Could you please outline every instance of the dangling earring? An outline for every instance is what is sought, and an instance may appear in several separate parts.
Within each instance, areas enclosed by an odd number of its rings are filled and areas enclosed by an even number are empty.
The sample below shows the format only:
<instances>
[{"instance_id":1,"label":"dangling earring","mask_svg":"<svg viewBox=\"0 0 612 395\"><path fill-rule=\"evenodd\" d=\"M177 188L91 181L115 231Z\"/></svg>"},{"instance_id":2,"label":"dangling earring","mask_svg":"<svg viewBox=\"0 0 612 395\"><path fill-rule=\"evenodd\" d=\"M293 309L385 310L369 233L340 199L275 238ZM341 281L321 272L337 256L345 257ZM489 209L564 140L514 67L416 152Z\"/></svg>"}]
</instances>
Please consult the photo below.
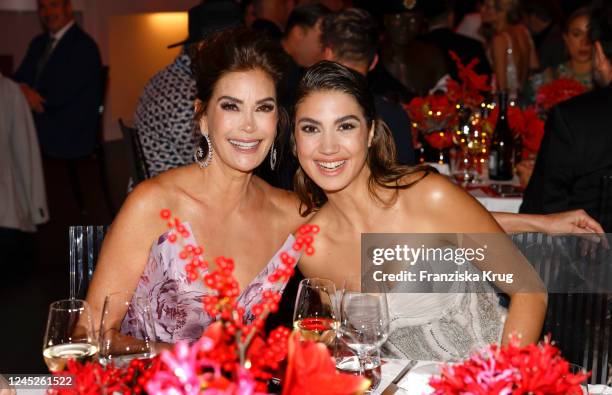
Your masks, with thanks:
<instances>
[{"instance_id":1,"label":"dangling earring","mask_svg":"<svg viewBox=\"0 0 612 395\"><path fill-rule=\"evenodd\" d=\"M275 147L274 146L274 141L270 152L270 164L271 170L274 170L276 165L277 159L277 151Z\"/></svg>"},{"instance_id":2,"label":"dangling earring","mask_svg":"<svg viewBox=\"0 0 612 395\"><path fill-rule=\"evenodd\" d=\"M202 134L202 137L199 142L194 155L194 159L199 165L202 168L208 167L210 165L213 155L213 147L211 143L210 138L207 134ZM204 146L204 145L206 145L206 151Z\"/></svg>"}]
</instances>

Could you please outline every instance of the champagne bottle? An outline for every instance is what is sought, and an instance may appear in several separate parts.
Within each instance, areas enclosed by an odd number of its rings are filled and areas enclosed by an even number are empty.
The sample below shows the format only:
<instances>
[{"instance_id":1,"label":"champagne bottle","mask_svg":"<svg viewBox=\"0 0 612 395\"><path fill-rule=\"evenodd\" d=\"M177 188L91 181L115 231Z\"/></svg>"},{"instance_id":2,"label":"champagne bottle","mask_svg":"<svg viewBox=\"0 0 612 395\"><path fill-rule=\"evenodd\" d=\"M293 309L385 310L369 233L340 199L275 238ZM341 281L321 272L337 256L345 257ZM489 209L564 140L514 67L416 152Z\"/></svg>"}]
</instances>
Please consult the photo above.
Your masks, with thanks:
<instances>
[{"instance_id":1,"label":"champagne bottle","mask_svg":"<svg viewBox=\"0 0 612 395\"><path fill-rule=\"evenodd\" d=\"M499 111L496 126L492 136L489 160L489 178L493 180L502 181L510 180L513 178L514 156L514 139L508 123L507 113L508 101L508 97L506 92L500 92L499 96L498 105Z\"/></svg>"}]
</instances>

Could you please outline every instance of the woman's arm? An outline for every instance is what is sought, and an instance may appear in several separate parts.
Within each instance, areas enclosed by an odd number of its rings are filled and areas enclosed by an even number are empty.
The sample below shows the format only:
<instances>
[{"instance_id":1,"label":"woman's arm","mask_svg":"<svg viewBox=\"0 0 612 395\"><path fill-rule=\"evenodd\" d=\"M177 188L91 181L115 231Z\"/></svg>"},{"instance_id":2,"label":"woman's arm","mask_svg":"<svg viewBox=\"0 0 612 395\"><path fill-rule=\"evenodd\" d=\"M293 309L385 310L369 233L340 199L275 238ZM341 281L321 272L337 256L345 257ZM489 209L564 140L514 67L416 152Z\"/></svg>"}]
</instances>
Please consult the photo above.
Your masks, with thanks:
<instances>
[{"instance_id":1,"label":"woman's arm","mask_svg":"<svg viewBox=\"0 0 612 395\"><path fill-rule=\"evenodd\" d=\"M600 224L583 210L580 209L545 215L537 214L520 214L496 212L491 213L500 226L508 233L537 232L552 234L558 233L569 234L587 234L600 235L605 233Z\"/></svg>"},{"instance_id":2,"label":"woman's arm","mask_svg":"<svg viewBox=\"0 0 612 395\"><path fill-rule=\"evenodd\" d=\"M134 291L146 264L150 248L155 238L165 231L164 222L160 220L159 213L165 202L163 190L155 180L149 180L140 184L128 196L120 211L111 225L105 238L86 299L91 307L95 328L99 327L104 300L108 294L116 292L130 292Z\"/></svg>"},{"instance_id":3,"label":"woman's arm","mask_svg":"<svg viewBox=\"0 0 612 395\"><path fill-rule=\"evenodd\" d=\"M545 287L532 267L506 237L499 237L504 233L493 217L472 197L460 188L440 176L430 175L418 184L422 184L423 208L437 225L435 231L439 233L462 233L470 242L489 245L485 259L481 263L473 262L482 270L490 270L494 273L512 273L515 281L511 284L501 281L493 282L501 291L509 295L511 300L503 332L502 345L509 341L509 334L516 333L521 337L521 344L536 342L539 338L544 320L547 304L547 295Z\"/></svg>"}]
</instances>

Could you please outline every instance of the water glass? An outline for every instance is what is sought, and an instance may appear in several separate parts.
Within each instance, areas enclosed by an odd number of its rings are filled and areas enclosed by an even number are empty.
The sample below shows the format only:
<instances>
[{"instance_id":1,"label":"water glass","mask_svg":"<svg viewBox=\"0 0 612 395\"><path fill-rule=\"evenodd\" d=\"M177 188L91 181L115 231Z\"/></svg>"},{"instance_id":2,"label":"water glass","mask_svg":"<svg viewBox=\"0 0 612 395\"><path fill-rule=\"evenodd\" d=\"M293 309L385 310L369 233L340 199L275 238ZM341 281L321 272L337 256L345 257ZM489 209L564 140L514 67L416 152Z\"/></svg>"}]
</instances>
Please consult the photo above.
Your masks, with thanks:
<instances>
[{"instance_id":1,"label":"water glass","mask_svg":"<svg viewBox=\"0 0 612 395\"><path fill-rule=\"evenodd\" d=\"M137 297L131 292L119 292L108 295L105 299L100 327L100 362L104 364L114 363L115 366L126 366L132 359L148 359L154 357L157 353L155 344L156 336L154 323L150 306L147 299L142 297Z\"/></svg>"}]
</instances>

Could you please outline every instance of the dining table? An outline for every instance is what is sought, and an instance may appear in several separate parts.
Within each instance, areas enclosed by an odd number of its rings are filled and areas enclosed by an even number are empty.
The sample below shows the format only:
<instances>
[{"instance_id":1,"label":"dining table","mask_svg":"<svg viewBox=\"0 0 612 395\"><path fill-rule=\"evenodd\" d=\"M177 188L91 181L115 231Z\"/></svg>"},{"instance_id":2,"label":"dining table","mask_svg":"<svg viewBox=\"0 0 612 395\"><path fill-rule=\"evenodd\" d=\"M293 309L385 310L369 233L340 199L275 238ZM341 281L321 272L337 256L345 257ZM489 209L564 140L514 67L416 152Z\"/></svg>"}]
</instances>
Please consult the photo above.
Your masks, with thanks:
<instances>
[{"instance_id":1,"label":"dining table","mask_svg":"<svg viewBox=\"0 0 612 395\"><path fill-rule=\"evenodd\" d=\"M475 198L490 212L497 212L518 213L523 200L522 195L519 176L515 176L512 180L504 181L496 181L489 178L486 169L479 175L477 179L468 183L462 183L457 181L453 176L448 164L426 163L437 169L440 174L445 175L452 181L459 185ZM514 187L513 193L500 193L495 187L497 186L505 186Z\"/></svg>"},{"instance_id":2,"label":"dining table","mask_svg":"<svg viewBox=\"0 0 612 395\"><path fill-rule=\"evenodd\" d=\"M383 358L381 366L381 380L378 386L370 393L373 395L426 395L433 394L434 389L427 384L431 377L439 374L442 366L442 362L430 361L412 361L404 359L393 359ZM585 395L612 395L612 387L604 385L590 385L582 387ZM408 365L409 369L405 369Z\"/></svg>"}]
</instances>

